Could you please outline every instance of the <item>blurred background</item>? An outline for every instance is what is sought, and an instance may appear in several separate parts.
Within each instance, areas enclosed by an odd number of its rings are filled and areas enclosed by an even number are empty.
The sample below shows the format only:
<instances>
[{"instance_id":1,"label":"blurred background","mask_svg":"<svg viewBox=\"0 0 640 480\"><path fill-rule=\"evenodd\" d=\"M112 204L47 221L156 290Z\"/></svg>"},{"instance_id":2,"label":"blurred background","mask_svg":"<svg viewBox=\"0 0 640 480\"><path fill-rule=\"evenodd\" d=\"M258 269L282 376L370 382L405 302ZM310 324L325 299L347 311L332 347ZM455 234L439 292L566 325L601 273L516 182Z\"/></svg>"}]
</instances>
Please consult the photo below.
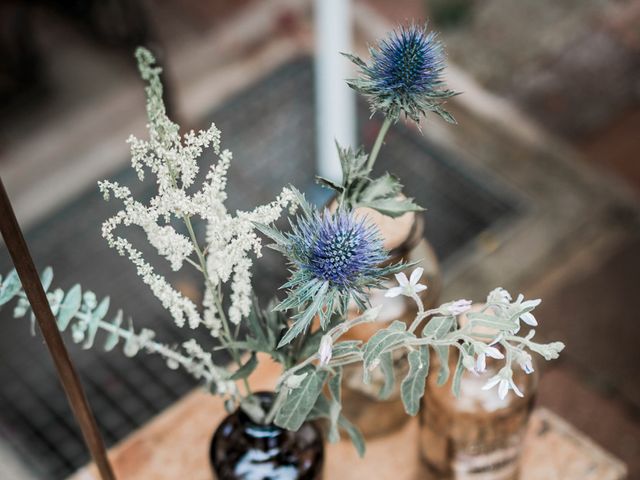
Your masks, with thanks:
<instances>
[{"instance_id":1,"label":"blurred background","mask_svg":"<svg viewBox=\"0 0 640 480\"><path fill-rule=\"evenodd\" d=\"M450 103L459 125L452 127L430 117L420 131L401 123L390 133L377 168L394 171L405 183L405 191L425 206L426 234L440 259L444 277L443 300L464 297L480 300L495 285L542 299L539 335L568 344L560 360L545 367L538 403L553 410L628 465L631 478L640 478L640 379L638 375L640 320L634 304L640 293L640 0L338 0L322 15L315 2L304 0L36 0L1 2L0 9L0 172L39 268L50 264L56 273L55 285L67 288L78 282L122 306L140 325L151 324L165 340L179 342L184 334L172 328L162 309L137 278L131 265L108 248L100 236L100 225L118 206L101 201L95 180L110 177L131 186L143 199L151 185L137 183L128 166L127 136L145 134L144 100L132 53L139 44L152 49L165 69L166 100L171 116L186 128L199 128L214 120L223 132L223 145L235 152L228 195L230 208L244 208L270 200L286 182L299 186L320 203L328 197L313 181L316 171L335 172L333 157L322 144L334 137L370 146L381 122L370 117L366 104L334 83L353 73L337 51L344 48L366 55L366 46L400 23L426 21L441 34L451 65L446 74L450 88L464 93ZM0 312L0 479L64 478L89 460L42 342L6 308ZM116 353L89 352L70 346L108 445L114 444L196 386L186 375L167 370L159 359L137 357L133 362ZM285 273L278 257L267 255L256 277L257 291L270 296ZM198 284L186 273L172 277L184 291L198 298ZM3 274L12 267L5 249L1 249L0 266Z\"/></svg>"}]
</instances>

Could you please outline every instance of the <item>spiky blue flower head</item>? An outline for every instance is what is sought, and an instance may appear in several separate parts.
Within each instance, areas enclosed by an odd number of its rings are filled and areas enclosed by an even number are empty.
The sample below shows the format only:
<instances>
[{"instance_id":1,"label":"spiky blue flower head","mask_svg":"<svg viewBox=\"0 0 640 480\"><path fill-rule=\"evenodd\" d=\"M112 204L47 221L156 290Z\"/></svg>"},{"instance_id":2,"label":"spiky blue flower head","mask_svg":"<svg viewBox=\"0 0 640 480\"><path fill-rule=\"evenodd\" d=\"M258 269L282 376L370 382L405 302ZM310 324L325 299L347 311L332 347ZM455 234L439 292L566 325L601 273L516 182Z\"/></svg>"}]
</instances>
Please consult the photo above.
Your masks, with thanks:
<instances>
[{"instance_id":1,"label":"spiky blue flower head","mask_svg":"<svg viewBox=\"0 0 640 480\"><path fill-rule=\"evenodd\" d=\"M342 211L331 214L327 210L323 213L315 212L310 218L300 218L290 237L290 259L306 278L327 282L333 287L345 290L359 290L364 283L371 283L378 272L378 265L387 259L387 253L384 249L378 230L364 218L357 219L353 214Z\"/></svg>"},{"instance_id":2,"label":"spiky blue flower head","mask_svg":"<svg viewBox=\"0 0 640 480\"><path fill-rule=\"evenodd\" d=\"M433 111L449 122L456 122L441 106L445 99L456 94L444 88L443 73L446 66L446 60L443 48L434 32L428 32L427 27L413 24L393 31L387 38L380 41L376 47L370 49L371 63L367 64L358 57L347 55L360 69L360 78L349 80L348 85L369 97L373 111L382 111L388 119L397 120L402 112L416 122L429 111Z\"/></svg>"},{"instance_id":3,"label":"spiky blue flower head","mask_svg":"<svg viewBox=\"0 0 640 480\"><path fill-rule=\"evenodd\" d=\"M310 206L300 193L299 200L303 212L291 221L291 231L283 232L262 225L257 227L277 243L273 246L288 258L291 274L289 280L281 287L288 289L287 298L277 306L277 310L294 310L294 323L280 342L281 346L287 344L308 327L316 315L320 317L322 328L326 327L334 312L345 313L351 299L363 310L367 304L367 289L380 285L385 277L404 268L403 264L383 265L388 259L388 252L384 249L382 239L377 228L365 218L357 218L352 212L340 209L333 214L327 210L320 212Z\"/></svg>"}]
</instances>

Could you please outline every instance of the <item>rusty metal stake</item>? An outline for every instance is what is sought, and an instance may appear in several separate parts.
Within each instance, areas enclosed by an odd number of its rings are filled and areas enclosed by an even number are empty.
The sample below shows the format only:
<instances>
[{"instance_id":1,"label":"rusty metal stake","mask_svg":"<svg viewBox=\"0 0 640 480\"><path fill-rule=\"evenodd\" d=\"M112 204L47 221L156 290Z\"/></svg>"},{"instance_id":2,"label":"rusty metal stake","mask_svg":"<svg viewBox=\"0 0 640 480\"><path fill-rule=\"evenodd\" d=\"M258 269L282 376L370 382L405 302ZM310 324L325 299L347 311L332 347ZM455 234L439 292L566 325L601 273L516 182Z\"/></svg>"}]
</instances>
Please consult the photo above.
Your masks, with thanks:
<instances>
[{"instance_id":1,"label":"rusty metal stake","mask_svg":"<svg viewBox=\"0 0 640 480\"><path fill-rule=\"evenodd\" d=\"M41 331L54 363L59 377L76 419L79 424L86 444L103 480L115 480L115 476L108 459L104 443L76 371L71 361L58 329L55 318L51 310L38 274L18 223L1 178L0 179L0 230L6 244L23 287L39 325Z\"/></svg>"}]
</instances>

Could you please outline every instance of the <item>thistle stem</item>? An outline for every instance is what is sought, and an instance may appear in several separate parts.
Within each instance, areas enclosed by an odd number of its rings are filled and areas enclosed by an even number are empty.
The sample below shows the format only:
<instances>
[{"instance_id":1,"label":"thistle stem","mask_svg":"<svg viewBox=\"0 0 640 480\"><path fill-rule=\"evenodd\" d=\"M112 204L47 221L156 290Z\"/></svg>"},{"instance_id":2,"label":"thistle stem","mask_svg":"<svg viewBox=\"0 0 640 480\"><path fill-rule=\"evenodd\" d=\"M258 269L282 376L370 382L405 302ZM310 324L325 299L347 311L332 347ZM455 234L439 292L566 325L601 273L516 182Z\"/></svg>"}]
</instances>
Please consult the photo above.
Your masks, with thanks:
<instances>
[{"instance_id":1,"label":"thistle stem","mask_svg":"<svg viewBox=\"0 0 640 480\"><path fill-rule=\"evenodd\" d=\"M368 170L371 171L373 167L378 155L382 145L384 139L392 123L390 118L386 117L383 122L371 151L368 161L367 166Z\"/></svg>"}]
</instances>

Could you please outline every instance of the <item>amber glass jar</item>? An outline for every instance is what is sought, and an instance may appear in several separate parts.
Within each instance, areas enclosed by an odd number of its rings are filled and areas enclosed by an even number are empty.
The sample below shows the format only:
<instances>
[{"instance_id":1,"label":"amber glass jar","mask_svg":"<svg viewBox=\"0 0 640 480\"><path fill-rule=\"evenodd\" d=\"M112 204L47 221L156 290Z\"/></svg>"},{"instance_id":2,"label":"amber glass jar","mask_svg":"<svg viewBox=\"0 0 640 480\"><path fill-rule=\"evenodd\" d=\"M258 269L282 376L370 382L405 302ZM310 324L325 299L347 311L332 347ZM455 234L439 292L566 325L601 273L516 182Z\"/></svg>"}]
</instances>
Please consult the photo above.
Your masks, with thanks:
<instances>
[{"instance_id":1,"label":"amber glass jar","mask_svg":"<svg viewBox=\"0 0 640 480\"><path fill-rule=\"evenodd\" d=\"M215 432L210 449L210 460L216 480L322 480L324 457L324 443L321 431L314 422L305 422L298 431L292 432L273 425L265 425L254 423L243 411L238 410L225 418ZM273 401L273 394L265 392L256 393L264 409L269 409Z\"/></svg>"},{"instance_id":2,"label":"amber glass jar","mask_svg":"<svg viewBox=\"0 0 640 480\"><path fill-rule=\"evenodd\" d=\"M391 432L402 426L408 420L400 396L400 382L407 372L408 365L403 353L399 353L395 360L396 372L396 386L387 399L379 400L378 394L384 382L380 368L372 372L370 385L362 382L363 373L361 364L350 365L344 368L343 411L344 415L357 426L366 437L380 436ZM385 241L385 246L390 252L390 262L418 262L414 268L422 267L424 272L421 282L429 287L420 294L426 310L435 306L439 299L441 284L439 265L432 247L423 237L424 223L422 216L411 213L396 219L384 217L376 212L367 212L368 216L377 224ZM370 294L370 302L374 306L383 304L379 317L379 322L363 324L349 331L343 338L366 341L377 331L395 320L402 320L410 323L415 317L417 308L413 300L403 296L392 298L384 298L385 289L373 290ZM392 277L387 280L385 287L397 285L396 280ZM357 315L355 308L349 315Z\"/></svg>"},{"instance_id":3,"label":"amber glass jar","mask_svg":"<svg viewBox=\"0 0 640 480\"><path fill-rule=\"evenodd\" d=\"M513 366L513 380L525 397L516 396L511 390L503 400L499 398L497 389L481 390L489 379L498 373L505 361L487 358L487 370L479 375L466 371L462 374L460 394L456 399L451 390L451 379L443 386L436 386L437 375L430 374L427 378L427 384L420 414L420 454L424 468L424 479L486 480L514 480L518 478L519 459L528 422L534 402L538 378L535 372L528 375L517 366ZM454 371L457 360L457 349L450 354L450 370ZM432 354L431 372L437 372L438 364L437 358Z\"/></svg>"}]
</instances>

